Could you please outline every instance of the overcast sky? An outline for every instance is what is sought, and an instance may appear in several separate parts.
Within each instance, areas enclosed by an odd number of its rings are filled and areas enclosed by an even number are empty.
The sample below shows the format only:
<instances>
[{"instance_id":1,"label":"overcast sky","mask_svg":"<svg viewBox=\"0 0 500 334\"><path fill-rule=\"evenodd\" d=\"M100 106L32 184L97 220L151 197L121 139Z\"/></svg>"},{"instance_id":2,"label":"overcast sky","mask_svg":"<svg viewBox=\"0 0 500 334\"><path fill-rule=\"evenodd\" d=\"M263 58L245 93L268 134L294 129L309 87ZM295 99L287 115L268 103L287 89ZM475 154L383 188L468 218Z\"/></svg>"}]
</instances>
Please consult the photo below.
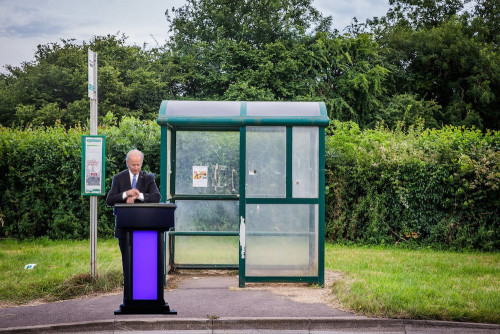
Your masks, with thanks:
<instances>
[{"instance_id":1,"label":"overcast sky","mask_svg":"<svg viewBox=\"0 0 500 334\"><path fill-rule=\"evenodd\" d=\"M156 46L156 41L161 45L167 40L169 27L164 15L165 10L183 5L186 0L119 0L0 0L0 71L6 74L5 65L19 66L21 62L33 60L37 45L55 42L65 39L75 38L77 42L88 41L94 36L100 36L119 33L128 36L128 43L140 45L146 44ZM350 24L354 16L362 23L367 18L384 15L388 8L388 0L314 0L313 5L322 12L324 16L332 15L334 22L334 27L340 31Z\"/></svg>"}]
</instances>

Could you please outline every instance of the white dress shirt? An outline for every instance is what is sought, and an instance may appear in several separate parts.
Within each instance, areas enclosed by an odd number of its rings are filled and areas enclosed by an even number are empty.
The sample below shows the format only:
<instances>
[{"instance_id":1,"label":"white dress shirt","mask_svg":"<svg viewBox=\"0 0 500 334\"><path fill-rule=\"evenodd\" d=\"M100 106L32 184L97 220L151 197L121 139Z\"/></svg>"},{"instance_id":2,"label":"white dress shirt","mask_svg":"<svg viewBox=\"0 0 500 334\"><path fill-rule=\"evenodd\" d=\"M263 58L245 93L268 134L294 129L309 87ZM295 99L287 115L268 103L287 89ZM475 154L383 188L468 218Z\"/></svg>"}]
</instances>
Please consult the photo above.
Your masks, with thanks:
<instances>
[{"instance_id":1,"label":"white dress shirt","mask_svg":"<svg viewBox=\"0 0 500 334\"><path fill-rule=\"evenodd\" d=\"M130 183L132 186L133 177L134 175L129 169ZM143 193L140 193L137 199L137 200L144 201L144 197ZM123 192L123 193L122 197L124 201L127 197L126 192ZM139 175L137 173L136 178L136 182L138 182L138 179Z\"/></svg>"}]
</instances>

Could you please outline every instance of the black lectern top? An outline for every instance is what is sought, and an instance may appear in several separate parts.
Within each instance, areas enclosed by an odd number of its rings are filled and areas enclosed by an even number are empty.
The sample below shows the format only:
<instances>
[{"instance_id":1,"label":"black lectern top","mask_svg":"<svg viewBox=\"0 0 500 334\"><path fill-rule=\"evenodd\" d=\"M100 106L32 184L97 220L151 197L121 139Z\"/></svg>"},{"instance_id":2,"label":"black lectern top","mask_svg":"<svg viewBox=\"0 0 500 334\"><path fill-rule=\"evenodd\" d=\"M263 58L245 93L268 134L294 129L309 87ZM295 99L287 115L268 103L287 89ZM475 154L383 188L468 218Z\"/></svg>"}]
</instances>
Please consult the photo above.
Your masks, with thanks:
<instances>
[{"instance_id":1,"label":"black lectern top","mask_svg":"<svg viewBox=\"0 0 500 334\"><path fill-rule=\"evenodd\" d=\"M153 230L164 231L174 227L174 210L178 207L174 204L162 203L143 203L139 204L114 204L114 214L116 217L116 224L117 228L131 230Z\"/></svg>"}]
</instances>

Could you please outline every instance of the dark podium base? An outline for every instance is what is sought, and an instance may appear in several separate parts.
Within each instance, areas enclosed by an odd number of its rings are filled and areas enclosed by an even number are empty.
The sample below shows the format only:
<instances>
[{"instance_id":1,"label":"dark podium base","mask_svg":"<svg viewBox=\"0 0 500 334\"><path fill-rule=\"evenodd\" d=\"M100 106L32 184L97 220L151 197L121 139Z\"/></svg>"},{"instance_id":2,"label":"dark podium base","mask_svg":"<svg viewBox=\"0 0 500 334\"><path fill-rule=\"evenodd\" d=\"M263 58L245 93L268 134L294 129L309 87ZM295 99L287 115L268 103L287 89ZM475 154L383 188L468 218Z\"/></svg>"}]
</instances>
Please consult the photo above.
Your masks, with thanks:
<instances>
[{"instance_id":1,"label":"dark podium base","mask_svg":"<svg viewBox=\"0 0 500 334\"><path fill-rule=\"evenodd\" d=\"M130 314L151 314L176 315L177 311L170 309L164 298L164 231L174 226L174 216L175 204L161 204L150 203L146 204L117 204L113 207L116 218L116 227L122 229L125 235L119 239L124 273L124 301L114 313L115 315Z\"/></svg>"},{"instance_id":2,"label":"dark podium base","mask_svg":"<svg viewBox=\"0 0 500 334\"><path fill-rule=\"evenodd\" d=\"M170 308L167 302L163 305L139 304L133 304L129 305L121 304L119 310L114 311L114 315L137 314L167 314L176 315L178 312Z\"/></svg>"}]
</instances>

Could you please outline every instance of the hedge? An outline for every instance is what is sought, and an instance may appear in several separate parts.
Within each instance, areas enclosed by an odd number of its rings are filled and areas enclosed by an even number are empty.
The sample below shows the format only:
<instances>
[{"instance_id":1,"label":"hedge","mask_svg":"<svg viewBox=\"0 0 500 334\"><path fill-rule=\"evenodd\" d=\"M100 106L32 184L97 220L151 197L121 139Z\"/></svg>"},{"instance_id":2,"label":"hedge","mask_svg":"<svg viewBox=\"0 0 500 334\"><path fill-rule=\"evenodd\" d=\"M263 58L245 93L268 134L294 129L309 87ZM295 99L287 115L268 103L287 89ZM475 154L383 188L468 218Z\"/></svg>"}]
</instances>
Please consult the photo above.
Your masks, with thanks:
<instances>
[{"instance_id":1,"label":"hedge","mask_svg":"<svg viewBox=\"0 0 500 334\"><path fill-rule=\"evenodd\" d=\"M399 129L392 131L380 126L373 130L361 131L354 122L343 123L334 121L330 126L326 142L326 159L327 169L326 229L327 239L370 244L398 243L407 244L440 245L448 248L492 250L500 248L500 133L448 126L440 130L425 130L413 127L406 131Z\"/></svg>"},{"instance_id":2,"label":"hedge","mask_svg":"<svg viewBox=\"0 0 500 334\"><path fill-rule=\"evenodd\" d=\"M333 121L327 130L326 149L326 226L327 240L375 244L392 243L434 245L450 248L492 250L500 249L500 162L500 133L445 126L442 130L425 130L417 128L389 130L381 126L373 130L361 131L355 123ZM83 127L67 128L57 125L53 127L20 129L0 128L0 236L17 238L48 237L52 239L76 239L87 238L89 234L89 199L80 195L81 136L88 133ZM156 123L126 117L118 124L101 127L98 133L106 135L106 190L110 189L112 176L125 168L125 154L133 147L145 153L143 170L154 173L159 181L160 159L160 128ZM114 225L112 210L106 206L103 197L99 197L98 237L112 237Z\"/></svg>"},{"instance_id":3,"label":"hedge","mask_svg":"<svg viewBox=\"0 0 500 334\"><path fill-rule=\"evenodd\" d=\"M90 134L83 127L77 127L69 129L58 125L51 127L20 130L0 127L0 194L0 236L5 237L26 238L47 236L52 239L80 239L89 237L89 220L90 202L88 197L81 196L81 136ZM159 175L160 165L160 128L155 122L141 121L134 118L124 118L118 126L108 126L99 128L99 134L106 135L106 190L110 189L113 175L126 168L125 159L126 153L133 148L141 150L145 155L143 170ZM110 208L106 206L104 196L99 196L98 201L98 237L112 237L114 228L114 217Z\"/></svg>"}]
</instances>

